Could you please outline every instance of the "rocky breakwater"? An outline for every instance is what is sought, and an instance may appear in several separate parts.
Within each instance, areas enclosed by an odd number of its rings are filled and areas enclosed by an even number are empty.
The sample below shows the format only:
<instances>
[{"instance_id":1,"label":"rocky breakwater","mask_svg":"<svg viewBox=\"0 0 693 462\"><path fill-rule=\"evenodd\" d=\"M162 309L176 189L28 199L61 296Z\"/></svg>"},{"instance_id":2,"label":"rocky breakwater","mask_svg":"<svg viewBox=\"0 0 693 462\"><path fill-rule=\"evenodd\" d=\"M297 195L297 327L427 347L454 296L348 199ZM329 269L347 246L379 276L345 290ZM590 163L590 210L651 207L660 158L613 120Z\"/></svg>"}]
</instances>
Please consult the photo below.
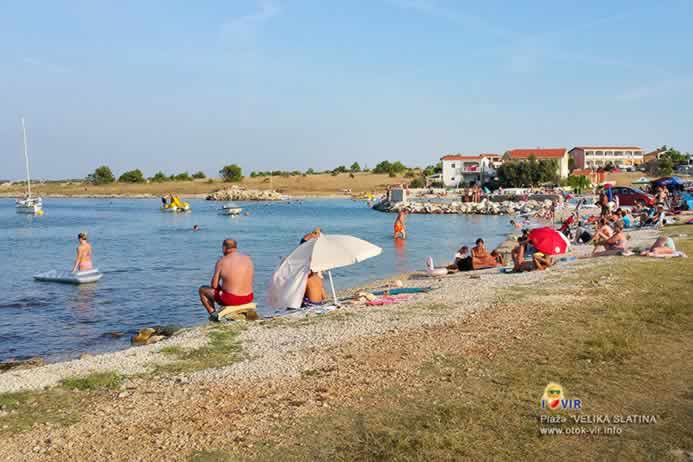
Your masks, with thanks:
<instances>
[{"instance_id":1,"label":"rocky breakwater","mask_svg":"<svg viewBox=\"0 0 693 462\"><path fill-rule=\"evenodd\" d=\"M246 189L234 186L229 188L218 190L210 194L206 198L206 200L227 201L277 201L285 199L285 196L276 191L266 190L262 190Z\"/></svg>"},{"instance_id":2,"label":"rocky breakwater","mask_svg":"<svg viewBox=\"0 0 693 462\"><path fill-rule=\"evenodd\" d=\"M465 214L498 215L530 214L550 207L552 203L550 200L540 201L533 200L523 201L514 201L492 202L484 198L480 203L458 202L418 202L412 201L391 203L393 202L384 201L377 204L372 208L379 211L394 213L401 211L417 214Z\"/></svg>"}]
</instances>

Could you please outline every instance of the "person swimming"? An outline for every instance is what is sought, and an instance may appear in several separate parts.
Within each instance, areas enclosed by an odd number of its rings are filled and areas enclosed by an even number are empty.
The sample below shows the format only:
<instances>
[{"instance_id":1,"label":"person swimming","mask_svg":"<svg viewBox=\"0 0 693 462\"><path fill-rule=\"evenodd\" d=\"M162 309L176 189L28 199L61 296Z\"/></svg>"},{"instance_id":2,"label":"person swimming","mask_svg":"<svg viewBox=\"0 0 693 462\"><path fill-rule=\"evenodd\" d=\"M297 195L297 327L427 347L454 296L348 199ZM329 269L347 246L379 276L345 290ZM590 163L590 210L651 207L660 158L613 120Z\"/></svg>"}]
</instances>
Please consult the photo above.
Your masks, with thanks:
<instances>
[{"instance_id":1,"label":"person swimming","mask_svg":"<svg viewBox=\"0 0 693 462\"><path fill-rule=\"evenodd\" d=\"M195 224L192 228L193 233L194 232L197 231L201 230L200 229L199 225Z\"/></svg>"},{"instance_id":2,"label":"person swimming","mask_svg":"<svg viewBox=\"0 0 693 462\"><path fill-rule=\"evenodd\" d=\"M77 249L75 262L73 266L72 272L81 272L90 270L94 268L92 258L92 246L87 240L87 232L80 232L78 235L78 239L79 243Z\"/></svg>"}]
</instances>

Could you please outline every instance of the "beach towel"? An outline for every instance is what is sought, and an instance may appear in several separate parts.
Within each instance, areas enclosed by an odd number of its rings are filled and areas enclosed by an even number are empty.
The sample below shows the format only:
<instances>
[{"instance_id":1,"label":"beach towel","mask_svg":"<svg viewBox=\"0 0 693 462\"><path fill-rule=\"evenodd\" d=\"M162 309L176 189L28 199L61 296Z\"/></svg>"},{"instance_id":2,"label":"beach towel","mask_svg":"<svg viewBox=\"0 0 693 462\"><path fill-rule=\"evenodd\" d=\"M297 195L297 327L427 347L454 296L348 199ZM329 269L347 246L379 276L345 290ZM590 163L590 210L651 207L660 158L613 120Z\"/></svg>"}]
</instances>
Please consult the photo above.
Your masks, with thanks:
<instances>
[{"instance_id":1,"label":"beach towel","mask_svg":"<svg viewBox=\"0 0 693 462\"><path fill-rule=\"evenodd\" d=\"M374 300L370 300L366 302L367 305L372 306L379 306L393 304L411 299L413 297L410 295L396 295L394 296L386 296L380 297Z\"/></svg>"},{"instance_id":2,"label":"beach towel","mask_svg":"<svg viewBox=\"0 0 693 462\"><path fill-rule=\"evenodd\" d=\"M374 295L384 295L386 291L390 295L412 294L417 293L425 293L429 292L434 289L430 287L422 287L400 288L396 288L387 290L379 290L371 292Z\"/></svg>"},{"instance_id":3,"label":"beach towel","mask_svg":"<svg viewBox=\"0 0 693 462\"><path fill-rule=\"evenodd\" d=\"M664 254L651 256L651 257L656 258L675 258L679 257L684 258L688 258L687 254L681 251L675 251L674 253L670 254Z\"/></svg>"}]
</instances>

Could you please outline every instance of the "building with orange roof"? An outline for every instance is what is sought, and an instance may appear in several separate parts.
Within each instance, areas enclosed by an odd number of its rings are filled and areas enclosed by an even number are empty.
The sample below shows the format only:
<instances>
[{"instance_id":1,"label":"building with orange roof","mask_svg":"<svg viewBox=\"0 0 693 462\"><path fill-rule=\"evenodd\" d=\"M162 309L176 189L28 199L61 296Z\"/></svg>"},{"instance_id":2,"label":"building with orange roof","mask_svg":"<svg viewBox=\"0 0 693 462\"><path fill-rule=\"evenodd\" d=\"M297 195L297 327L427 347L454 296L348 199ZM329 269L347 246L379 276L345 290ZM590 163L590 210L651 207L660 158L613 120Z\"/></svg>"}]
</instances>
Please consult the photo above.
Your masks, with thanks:
<instances>
[{"instance_id":1,"label":"building with orange roof","mask_svg":"<svg viewBox=\"0 0 693 462\"><path fill-rule=\"evenodd\" d=\"M513 149L506 152L503 158L507 161L526 161L533 157L537 160L555 160L557 163L557 174L562 178L567 178L569 173L568 162L569 157L566 148L523 148L521 149Z\"/></svg>"},{"instance_id":2,"label":"building with orange roof","mask_svg":"<svg viewBox=\"0 0 693 462\"><path fill-rule=\"evenodd\" d=\"M644 157L642 148L638 146L576 146L569 151L570 156L574 159L574 167L580 169L596 169L610 164L616 167L638 166L644 162Z\"/></svg>"}]
</instances>

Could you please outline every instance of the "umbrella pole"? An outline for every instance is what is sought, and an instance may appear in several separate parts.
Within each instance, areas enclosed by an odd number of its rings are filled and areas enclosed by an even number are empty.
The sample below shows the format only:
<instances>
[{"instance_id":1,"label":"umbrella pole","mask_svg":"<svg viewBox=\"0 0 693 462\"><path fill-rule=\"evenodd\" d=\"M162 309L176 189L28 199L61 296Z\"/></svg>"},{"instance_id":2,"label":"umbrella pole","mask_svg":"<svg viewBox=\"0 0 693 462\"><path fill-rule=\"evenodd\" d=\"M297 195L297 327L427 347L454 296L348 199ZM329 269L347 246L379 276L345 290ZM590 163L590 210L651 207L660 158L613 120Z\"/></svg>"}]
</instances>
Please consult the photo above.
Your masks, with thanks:
<instances>
[{"instance_id":1,"label":"umbrella pole","mask_svg":"<svg viewBox=\"0 0 693 462\"><path fill-rule=\"evenodd\" d=\"M328 270L328 275L330 283L332 293L335 305L338 305L338 300L337 298L335 289L332 276L331 271Z\"/></svg>"}]
</instances>

